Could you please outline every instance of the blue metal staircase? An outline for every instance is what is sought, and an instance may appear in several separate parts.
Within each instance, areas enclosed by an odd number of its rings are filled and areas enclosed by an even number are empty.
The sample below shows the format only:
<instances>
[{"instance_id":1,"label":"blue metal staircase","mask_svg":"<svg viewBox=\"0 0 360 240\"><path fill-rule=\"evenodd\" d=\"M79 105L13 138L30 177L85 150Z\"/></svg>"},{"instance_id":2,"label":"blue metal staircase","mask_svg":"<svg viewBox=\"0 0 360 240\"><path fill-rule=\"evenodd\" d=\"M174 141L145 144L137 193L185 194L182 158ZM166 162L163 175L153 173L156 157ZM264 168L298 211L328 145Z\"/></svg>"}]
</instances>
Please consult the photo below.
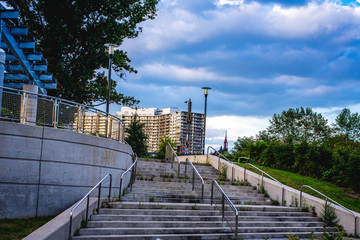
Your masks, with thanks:
<instances>
[{"instance_id":1,"label":"blue metal staircase","mask_svg":"<svg viewBox=\"0 0 360 240\"><path fill-rule=\"evenodd\" d=\"M35 38L29 33L28 28L20 23L19 18L19 8L13 0L0 1L1 36L1 47L6 54L4 81L4 86L13 88L22 89L24 84L35 84L39 86L40 90L43 94L47 94L47 89L56 89L57 85L57 81L51 73L47 72L47 62L41 53L35 51Z\"/></svg>"}]
</instances>

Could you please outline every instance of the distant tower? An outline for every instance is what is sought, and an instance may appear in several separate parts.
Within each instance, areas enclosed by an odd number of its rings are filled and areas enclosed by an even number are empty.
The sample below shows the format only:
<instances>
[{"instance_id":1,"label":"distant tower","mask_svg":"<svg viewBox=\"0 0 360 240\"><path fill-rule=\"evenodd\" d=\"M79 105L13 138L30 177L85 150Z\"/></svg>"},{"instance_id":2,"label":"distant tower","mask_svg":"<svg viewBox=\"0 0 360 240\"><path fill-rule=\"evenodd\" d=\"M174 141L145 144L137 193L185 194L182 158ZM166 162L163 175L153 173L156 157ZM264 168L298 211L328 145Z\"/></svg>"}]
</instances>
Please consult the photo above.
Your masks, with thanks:
<instances>
[{"instance_id":1,"label":"distant tower","mask_svg":"<svg viewBox=\"0 0 360 240\"><path fill-rule=\"evenodd\" d=\"M227 134L227 130L225 130L225 137L223 150L224 152L228 152L228 147Z\"/></svg>"}]
</instances>

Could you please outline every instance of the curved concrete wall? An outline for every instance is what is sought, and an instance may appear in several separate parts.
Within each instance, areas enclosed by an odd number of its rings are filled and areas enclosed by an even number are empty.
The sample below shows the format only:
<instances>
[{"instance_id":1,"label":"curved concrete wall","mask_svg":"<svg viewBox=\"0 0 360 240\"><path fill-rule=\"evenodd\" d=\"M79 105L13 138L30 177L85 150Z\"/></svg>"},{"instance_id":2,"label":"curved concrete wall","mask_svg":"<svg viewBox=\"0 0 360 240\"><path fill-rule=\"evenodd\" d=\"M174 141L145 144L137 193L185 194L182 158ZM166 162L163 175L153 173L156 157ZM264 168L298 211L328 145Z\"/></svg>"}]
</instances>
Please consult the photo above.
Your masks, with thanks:
<instances>
[{"instance_id":1,"label":"curved concrete wall","mask_svg":"<svg viewBox=\"0 0 360 240\"><path fill-rule=\"evenodd\" d=\"M80 199L100 180L108 173L113 174L113 187L112 196L118 195L120 176L132 163L131 154L132 150L129 145L102 138L74 132L66 130L35 126L31 126L15 123L0 121L0 218L20 218L58 214ZM102 196L108 194L108 180L106 180L102 189ZM127 176L123 186L128 183L130 176Z\"/></svg>"}]
</instances>

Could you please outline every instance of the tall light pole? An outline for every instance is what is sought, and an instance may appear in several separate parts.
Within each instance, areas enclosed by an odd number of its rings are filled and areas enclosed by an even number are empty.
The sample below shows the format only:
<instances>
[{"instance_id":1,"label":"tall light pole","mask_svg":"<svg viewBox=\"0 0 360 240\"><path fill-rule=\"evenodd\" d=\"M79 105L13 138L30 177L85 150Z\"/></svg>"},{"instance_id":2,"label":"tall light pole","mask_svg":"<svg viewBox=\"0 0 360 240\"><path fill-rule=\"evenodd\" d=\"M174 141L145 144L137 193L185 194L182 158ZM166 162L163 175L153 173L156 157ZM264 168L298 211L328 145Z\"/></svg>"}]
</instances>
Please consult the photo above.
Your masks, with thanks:
<instances>
[{"instance_id":1,"label":"tall light pole","mask_svg":"<svg viewBox=\"0 0 360 240\"><path fill-rule=\"evenodd\" d=\"M207 106L207 102L208 90L212 89L209 87L202 87L202 89L204 89L205 100L204 111L204 121L203 138L203 144L202 149L203 147L203 154L205 154L205 140L206 124L206 120Z\"/></svg>"},{"instance_id":2,"label":"tall light pole","mask_svg":"<svg viewBox=\"0 0 360 240\"><path fill-rule=\"evenodd\" d=\"M185 144L188 149L189 149L189 154L190 152L190 125L192 121L191 112L192 105L191 98L187 101L184 102L187 103L188 103L187 121L187 133L186 144ZM192 138L193 139L194 135Z\"/></svg>"},{"instance_id":3,"label":"tall light pole","mask_svg":"<svg viewBox=\"0 0 360 240\"><path fill-rule=\"evenodd\" d=\"M114 53L114 48L119 47L119 45L111 43L106 43L105 46L108 47L109 59L108 79L108 93L106 107L106 113L109 114L110 97L111 87L111 77L112 61Z\"/></svg>"}]
</instances>

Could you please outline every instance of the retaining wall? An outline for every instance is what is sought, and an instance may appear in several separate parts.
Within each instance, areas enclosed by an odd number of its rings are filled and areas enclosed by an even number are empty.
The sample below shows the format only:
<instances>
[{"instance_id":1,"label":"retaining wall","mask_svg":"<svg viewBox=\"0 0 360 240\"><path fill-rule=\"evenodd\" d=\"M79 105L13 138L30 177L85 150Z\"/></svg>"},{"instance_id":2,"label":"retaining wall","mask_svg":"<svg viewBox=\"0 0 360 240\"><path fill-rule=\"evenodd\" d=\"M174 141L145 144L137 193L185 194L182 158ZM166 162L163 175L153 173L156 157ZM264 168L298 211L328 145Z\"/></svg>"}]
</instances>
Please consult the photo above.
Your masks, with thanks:
<instances>
[{"instance_id":1,"label":"retaining wall","mask_svg":"<svg viewBox=\"0 0 360 240\"><path fill-rule=\"evenodd\" d=\"M286 206L295 205L297 200L299 207L300 195L300 191L285 185L281 185L274 181L264 176L264 179L258 174L248 170L246 170L246 177L244 174L244 168L234 165L234 171L232 168L232 164L225 160L220 158L220 164L227 164L227 177L230 181L232 176L236 180L244 180L245 177L248 182L253 186L261 186L262 178L264 188L267 192L272 200L277 200L281 205L282 197L282 190L284 187L284 199ZM340 221L339 220L339 224L343 226L346 232L350 234L355 234L355 218L353 215L342 208L334 204L331 204L335 209ZM315 206L315 211L319 214L322 210L325 200L318 198L306 193L303 193L303 198L309 206ZM197 155L193 156L179 156L180 161L184 162L187 157L193 162L206 163L207 159L207 155ZM215 168L219 170L219 159L217 156L209 155L208 162ZM352 211L357 217L356 228L357 234L360 234L360 214Z\"/></svg>"},{"instance_id":2,"label":"retaining wall","mask_svg":"<svg viewBox=\"0 0 360 240\"><path fill-rule=\"evenodd\" d=\"M99 181L108 173L113 174L113 188L112 195L118 195L120 176L132 163L131 154L132 150L130 146L116 141L66 130L20 124L0 121L0 219L7 218L21 218L51 215L55 215L63 211L79 200ZM105 181L102 191L102 197L108 193L108 181ZM130 176L126 177L123 187L127 184Z\"/></svg>"}]
</instances>

